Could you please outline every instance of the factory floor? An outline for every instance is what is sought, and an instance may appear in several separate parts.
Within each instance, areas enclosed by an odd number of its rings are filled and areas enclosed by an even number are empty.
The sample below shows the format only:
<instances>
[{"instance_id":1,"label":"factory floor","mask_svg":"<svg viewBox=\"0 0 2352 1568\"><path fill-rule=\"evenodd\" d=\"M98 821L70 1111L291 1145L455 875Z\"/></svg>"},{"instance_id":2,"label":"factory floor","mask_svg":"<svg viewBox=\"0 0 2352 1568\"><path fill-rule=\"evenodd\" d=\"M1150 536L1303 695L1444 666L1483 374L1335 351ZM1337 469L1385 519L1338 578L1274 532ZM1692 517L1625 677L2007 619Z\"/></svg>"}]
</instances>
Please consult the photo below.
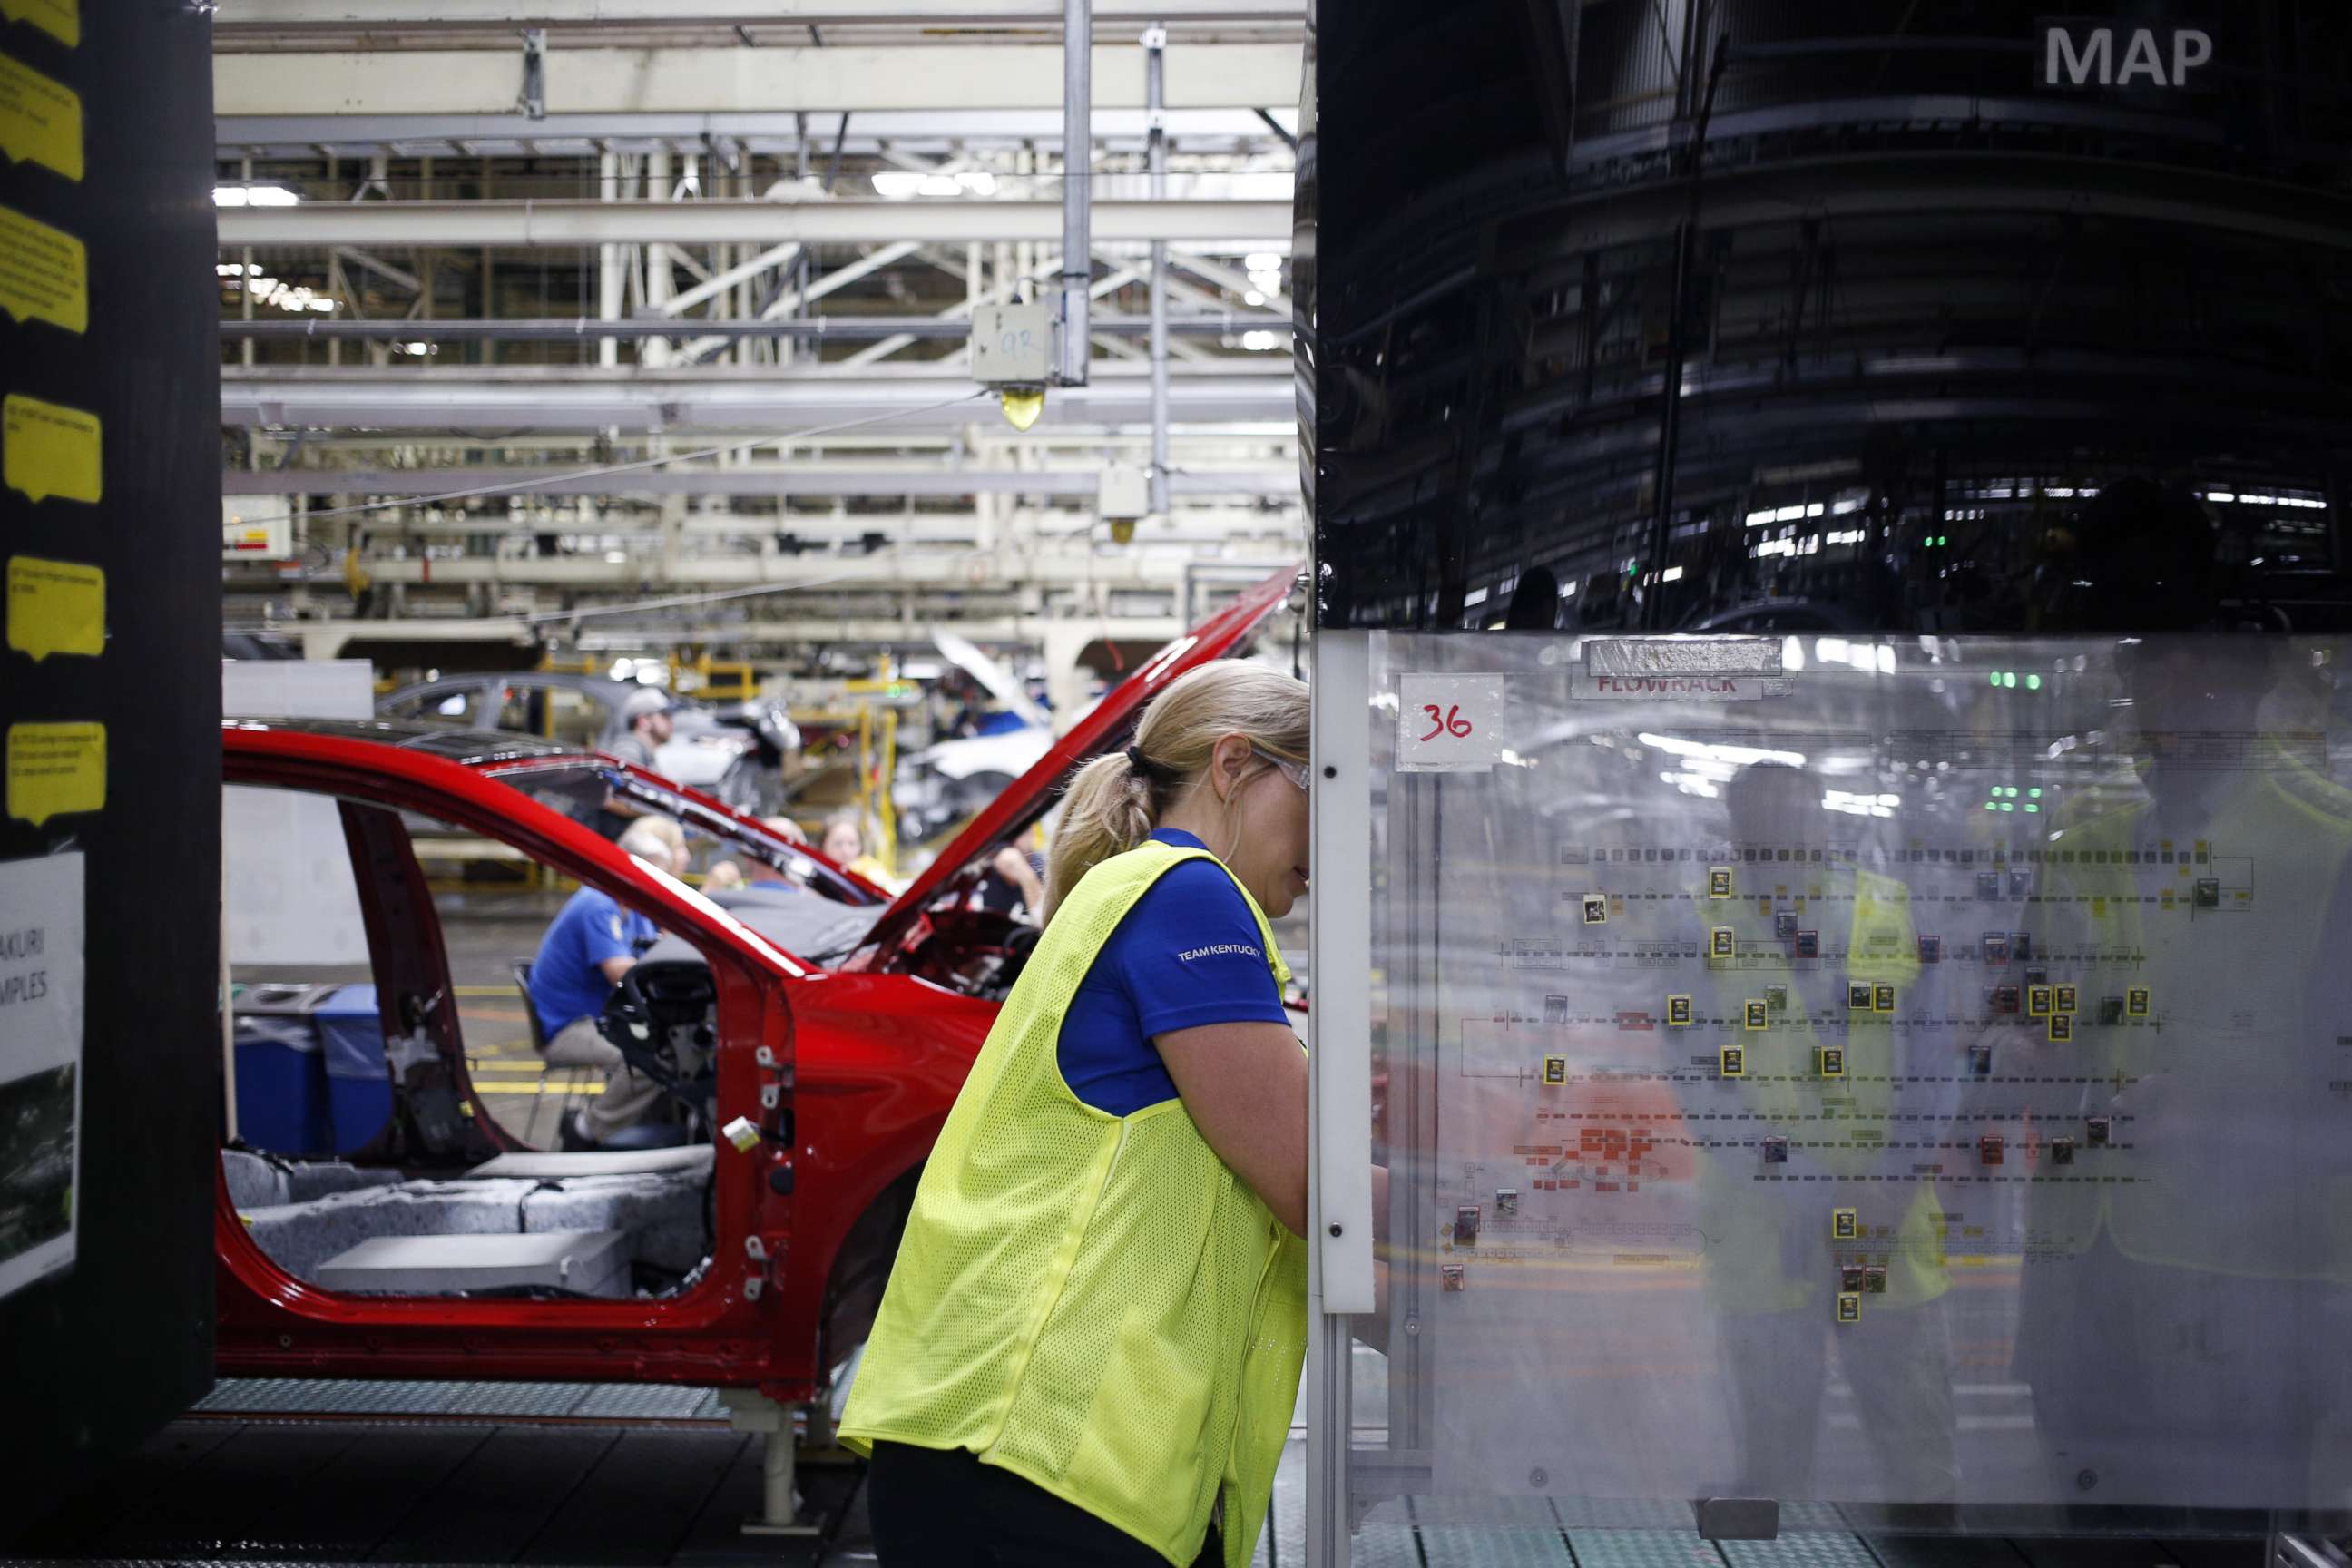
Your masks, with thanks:
<instances>
[{"instance_id":1,"label":"factory floor","mask_svg":"<svg viewBox=\"0 0 2352 1568\"><path fill-rule=\"evenodd\" d=\"M760 1512L762 1440L731 1430L714 1394L699 1389L579 1384L342 1383L233 1379L112 1469L96 1492L11 1542L15 1552L40 1561L672 1564L767 1563L826 1568L874 1561L858 1467L803 1462L799 1470L803 1518L824 1532L807 1542L745 1535L740 1526ZM1472 1515L1368 1523L1353 1541L1352 1562L1363 1568L2262 1568L2263 1542L1897 1537L1841 1530L1826 1513L1772 1542L1706 1543L1662 1504L1656 1529L1588 1529L1569 1521L1480 1526ZM1255 1561L1268 1568L1304 1563L1304 1446L1294 1429Z\"/></svg>"},{"instance_id":2,"label":"factory floor","mask_svg":"<svg viewBox=\"0 0 2352 1568\"><path fill-rule=\"evenodd\" d=\"M764 1563L815 1568L875 1561L859 1468L844 1462L801 1465L802 1517L823 1531L812 1541L746 1535L740 1527L761 1511L762 1439L733 1431L711 1391L654 1386L231 1380L110 1471L97 1492L26 1531L20 1517L0 1517L0 1549L43 1560L307 1563ZM1793 1510L1779 1542L1708 1544L1691 1531L1686 1507L1660 1504L1653 1528L1588 1528L1575 1512L1484 1521L1473 1511L1427 1518L1391 1502L1353 1537L1351 1562L1371 1568L2261 1568L2263 1542L1894 1537L1843 1529L1832 1510ZM509 961L532 955L561 896L470 893L440 900L465 1046L477 1085L494 1115L532 1144L552 1145L558 1114L599 1091L590 1076L549 1069L531 1049L524 1002L509 977ZM1294 1427L1255 1561L1270 1568L1305 1563L1305 1444ZM365 966L302 973L319 982L366 980ZM1285 931L1286 945L1304 958L1303 933ZM240 967L237 979L289 978Z\"/></svg>"}]
</instances>

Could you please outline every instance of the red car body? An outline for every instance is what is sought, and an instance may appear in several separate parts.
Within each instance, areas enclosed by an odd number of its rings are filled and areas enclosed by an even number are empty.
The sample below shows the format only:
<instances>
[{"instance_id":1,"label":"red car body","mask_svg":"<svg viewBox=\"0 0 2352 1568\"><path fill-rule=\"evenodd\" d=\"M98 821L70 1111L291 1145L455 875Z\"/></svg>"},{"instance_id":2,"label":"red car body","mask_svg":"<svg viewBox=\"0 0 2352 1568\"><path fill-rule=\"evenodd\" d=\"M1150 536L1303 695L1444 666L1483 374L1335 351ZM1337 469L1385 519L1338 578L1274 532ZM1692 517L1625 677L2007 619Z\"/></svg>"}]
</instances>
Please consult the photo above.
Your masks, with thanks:
<instances>
[{"instance_id":1,"label":"red car body","mask_svg":"<svg viewBox=\"0 0 2352 1568\"><path fill-rule=\"evenodd\" d=\"M1142 702L1179 674L1233 651L1283 602L1294 574L1274 574L1138 669L982 815L875 924L854 952L829 968L783 951L524 791L534 770L588 759L527 742L459 761L340 728L229 721L223 726L226 783L318 791L344 800L345 836L378 885L362 897L379 995L439 999L450 984L436 917L403 930L397 911L433 906L406 836L369 829L415 811L504 841L573 877L588 877L703 950L718 995L717 1125L750 1117L766 1134L747 1154L722 1137L717 1143L711 1266L676 1296L648 1300L520 1300L342 1295L297 1279L262 1253L216 1181L217 1367L226 1375L661 1382L755 1388L782 1403L814 1401L872 1318L920 1167L1000 1005L940 982L990 942L959 913L974 862L1042 816L1071 769L1129 735ZM405 1018L432 1046L404 1083L436 1082L454 1092L487 1148L516 1148L470 1082L451 1009L425 1003ZM819 862L841 902L873 906L887 895ZM664 784L699 811L745 823L719 803Z\"/></svg>"}]
</instances>

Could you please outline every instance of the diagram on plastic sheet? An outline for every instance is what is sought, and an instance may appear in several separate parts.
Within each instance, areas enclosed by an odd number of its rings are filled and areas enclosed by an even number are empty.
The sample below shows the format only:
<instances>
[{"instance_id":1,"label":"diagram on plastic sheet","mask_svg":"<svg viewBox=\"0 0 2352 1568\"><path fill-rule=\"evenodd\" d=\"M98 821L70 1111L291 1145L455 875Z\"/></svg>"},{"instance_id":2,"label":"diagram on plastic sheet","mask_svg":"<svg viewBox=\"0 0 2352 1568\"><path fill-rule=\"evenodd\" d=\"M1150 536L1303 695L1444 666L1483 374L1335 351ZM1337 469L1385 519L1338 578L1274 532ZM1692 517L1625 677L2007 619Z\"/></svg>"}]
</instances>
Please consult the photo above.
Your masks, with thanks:
<instances>
[{"instance_id":1,"label":"diagram on plastic sheet","mask_svg":"<svg viewBox=\"0 0 2352 1568\"><path fill-rule=\"evenodd\" d=\"M2116 729L2119 694L2160 721L2173 704L2068 647L2024 650L2054 673L2026 711L1959 647L1917 670L1816 674L1719 723L1723 706L1580 704L1549 668L1509 680L1508 741L1524 765L1393 787L1388 843L1416 809L1444 831L1434 864L1391 866L1392 883L1421 879L1433 921L1393 975L1432 1018L1420 1342L1395 1398L1427 1398L1436 1490L1682 1499L1713 1494L1894 1503L2076 1501L2297 1507L2352 1475L2352 1383L2327 1336L2352 1324L2352 980L2334 953L2351 900L2352 796L2332 780L2325 729ZM2277 715L2290 698L2252 681L2226 705L2242 718ZM2243 1401L2268 1394L2282 1420L2249 1433Z\"/></svg>"}]
</instances>

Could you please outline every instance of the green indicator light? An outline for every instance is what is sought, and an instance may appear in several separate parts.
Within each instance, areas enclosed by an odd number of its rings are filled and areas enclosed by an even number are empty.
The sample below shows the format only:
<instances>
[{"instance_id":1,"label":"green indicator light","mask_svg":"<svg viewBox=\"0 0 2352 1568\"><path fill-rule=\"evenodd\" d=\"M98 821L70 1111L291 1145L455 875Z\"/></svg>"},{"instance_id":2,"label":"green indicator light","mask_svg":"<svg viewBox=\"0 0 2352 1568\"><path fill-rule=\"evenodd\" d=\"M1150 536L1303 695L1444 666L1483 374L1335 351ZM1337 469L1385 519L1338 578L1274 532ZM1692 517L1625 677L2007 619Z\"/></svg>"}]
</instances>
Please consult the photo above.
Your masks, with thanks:
<instances>
[{"instance_id":1,"label":"green indicator light","mask_svg":"<svg viewBox=\"0 0 2352 1568\"><path fill-rule=\"evenodd\" d=\"M1994 688L1999 688L2001 683L2000 672L1990 672L1989 677L1989 684Z\"/></svg>"},{"instance_id":2,"label":"green indicator light","mask_svg":"<svg viewBox=\"0 0 2352 1568\"><path fill-rule=\"evenodd\" d=\"M2039 805L2029 803L2025 805L2023 809L2028 813L2038 813L2040 809Z\"/></svg>"},{"instance_id":3,"label":"green indicator light","mask_svg":"<svg viewBox=\"0 0 2352 1568\"><path fill-rule=\"evenodd\" d=\"M1985 809L1989 812L1998 810L1998 804L1992 801L1988 801L1985 805Z\"/></svg>"},{"instance_id":4,"label":"green indicator light","mask_svg":"<svg viewBox=\"0 0 2352 1568\"><path fill-rule=\"evenodd\" d=\"M2037 674L2029 674L2026 678L2026 685L2029 689L2038 690L2042 685L2042 678Z\"/></svg>"},{"instance_id":5,"label":"green indicator light","mask_svg":"<svg viewBox=\"0 0 2352 1568\"><path fill-rule=\"evenodd\" d=\"M2001 679L2002 684L2005 689L2013 689L2018 685L2017 678L2014 672L2003 672Z\"/></svg>"},{"instance_id":6,"label":"green indicator light","mask_svg":"<svg viewBox=\"0 0 2352 1568\"><path fill-rule=\"evenodd\" d=\"M2004 812L2013 812L2015 808L2014 803L2004 802L2000 804L2000 810Z\"/></svg>"},{"instance_id":7,"label":"green indicator light","mask_svg":"<svg viewBox=\"0 0 2352 1568\"><path fill-rule=\"evenodd\" d=\"M2029 797L2035 799L2040 799L2043 793L2042 787L2036 786L2029 789Z\"/></svg>"}]
</instances>

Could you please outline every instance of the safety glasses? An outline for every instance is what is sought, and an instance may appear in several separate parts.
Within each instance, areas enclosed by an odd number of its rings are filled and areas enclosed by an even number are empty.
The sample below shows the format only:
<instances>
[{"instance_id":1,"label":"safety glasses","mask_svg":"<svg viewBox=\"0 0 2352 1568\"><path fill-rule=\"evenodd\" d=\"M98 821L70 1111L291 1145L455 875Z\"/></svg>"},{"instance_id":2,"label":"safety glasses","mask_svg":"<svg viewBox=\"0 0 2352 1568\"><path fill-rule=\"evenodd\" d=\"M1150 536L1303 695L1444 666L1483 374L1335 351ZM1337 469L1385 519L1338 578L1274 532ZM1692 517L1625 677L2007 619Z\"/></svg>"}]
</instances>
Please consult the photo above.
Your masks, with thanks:
<instances>
[{"instance_id":1,"label":"safety glasses","mask_svg":"<svg viewBox=\"0 0 2352 1568\"><path fill-rule=\"evenodd\" d=\"M1310 771L1307 764L1281 757L1253 742L1250 749L1262 759L1269 763L1303 793L1310 790Z\"/></svg>"}]
</instances>

